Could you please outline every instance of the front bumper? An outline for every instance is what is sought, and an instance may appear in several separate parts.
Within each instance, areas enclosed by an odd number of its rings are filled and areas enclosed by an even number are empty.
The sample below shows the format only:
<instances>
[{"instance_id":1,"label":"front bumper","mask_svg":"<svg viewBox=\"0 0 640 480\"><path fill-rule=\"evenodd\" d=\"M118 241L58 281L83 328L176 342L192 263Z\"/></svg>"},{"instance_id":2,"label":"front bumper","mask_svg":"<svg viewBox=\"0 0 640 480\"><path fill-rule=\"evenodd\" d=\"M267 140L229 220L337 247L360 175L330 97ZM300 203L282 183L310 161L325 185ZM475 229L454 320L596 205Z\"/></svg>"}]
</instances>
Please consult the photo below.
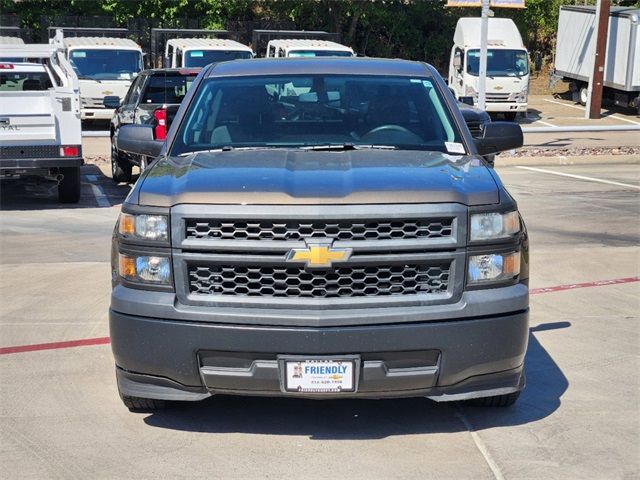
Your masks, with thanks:
<instances>
[{"instance_id":1,"label":"front bumper","mask_svg":"<svg viewBox=\"0 0 640 480\"><path fill-rule=\"evenodd\" d=\"M114 109L98 108L81 108L81 120L111 120L114 114Z\"/></svg>"},{"instance_id":2,"label":"front bumper","mask_svg":"<svg viewBox=\"0 0 640 480\"><path fill-rule=\"evenodd\" d=\"M504 113L513 112L527 112L528 103L504 102L486 102L486 106L485 110L488 112L500 112Z\"/></svg>"},{"instance_id":3,"label":"front bumper","mask_svg":"<svg viewBox=\"0 0 640 480\"><path fill-rule=\"evenodd\" d=\"M213 323L155 318L123 314L110 309L111 343L117 367L117 377L121 392L126 395L169 400L199 400L217 393L256 395L287 395L328 398L337 396L372 398L426 396L435 400L457 400L510 393L523 388L522 372L528 337L528 308L521 311L471 318L450 318L437 321L418 321L407 323L321 327L277 326ZM282 393L279 355L336 356L355 355L360 358L359 380L356 393L316 394Z\"/></svg>"}]
</instances>

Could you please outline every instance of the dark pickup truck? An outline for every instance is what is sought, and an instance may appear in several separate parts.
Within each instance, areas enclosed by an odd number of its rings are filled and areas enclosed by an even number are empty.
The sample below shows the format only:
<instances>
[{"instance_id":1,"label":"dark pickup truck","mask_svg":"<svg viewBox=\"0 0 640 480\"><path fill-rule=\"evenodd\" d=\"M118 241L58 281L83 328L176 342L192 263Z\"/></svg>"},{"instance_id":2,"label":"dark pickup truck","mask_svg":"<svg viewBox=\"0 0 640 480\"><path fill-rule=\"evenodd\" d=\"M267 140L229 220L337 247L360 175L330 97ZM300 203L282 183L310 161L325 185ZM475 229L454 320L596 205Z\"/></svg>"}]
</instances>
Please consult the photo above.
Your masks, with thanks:
<instances>
[{"instance_id":1,"label":"dark pickup truck","mask_svg":"<svg viewBox=\"0 0 640 480\"><path fill-rule=\"evenodd\" d=\"M138 166L142 172L149 163L149 157L145 155L132 155L118 150L114 138L121 126L131 124L148 124L153 126L154 139L160 142L164 141L169 127L187 90L201 69L151 69L143 71L136 77L124 99L114 96L106 96L103 101L105 107L115 109L114 115L110 123L112 177L115 182L130 182L132 178L132 166Z\"/></svg>"},{"instance_id":2,"label":"dark pickup truck","mask_svg":"<svg viewBox=\"0 0 640 480\"><path fill-rule=\"evenodd\" d=\"M523 365L528 340L529 290L528 235L516 203L483 156L522 146L522 133L517 123L495 122L484 125L481 138L473 138L452 95L434 68L419 62L362 58L240 60L210 65L200 73L182 103L157 160L141 176L123 205L113 236L110 329L119 392L126 406L132 410L161 408L167 400L196 401L216 394L285 395L306 398L371 398L424 396L437 401L470 400L489 406L513 405L525 384ZM121 126L116 145L121 151L150 155L156 145L150 125Z\"/></svg>"}]
</instances>

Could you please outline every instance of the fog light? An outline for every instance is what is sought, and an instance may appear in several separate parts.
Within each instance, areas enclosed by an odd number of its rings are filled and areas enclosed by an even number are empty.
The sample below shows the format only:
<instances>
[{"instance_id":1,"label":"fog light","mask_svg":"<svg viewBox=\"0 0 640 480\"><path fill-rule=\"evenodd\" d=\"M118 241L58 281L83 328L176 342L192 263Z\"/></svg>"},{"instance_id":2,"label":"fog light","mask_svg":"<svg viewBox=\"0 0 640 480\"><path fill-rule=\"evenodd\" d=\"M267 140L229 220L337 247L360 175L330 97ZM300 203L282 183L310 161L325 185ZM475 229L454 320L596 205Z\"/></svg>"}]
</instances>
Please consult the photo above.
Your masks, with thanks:
<instances>
[{"instance_id":1,"label":"fog light","mask_svg":"<svg viewBox=\"0 0 640 480\"><path fill-rule=\"evenodd\" d=\"M520 274L520 252L516 252L505 255L501 254L474 255L469 257L468 276L468 284L479 284L489 282L498 282L512 279Z\"/></svg>"}]
</instances>

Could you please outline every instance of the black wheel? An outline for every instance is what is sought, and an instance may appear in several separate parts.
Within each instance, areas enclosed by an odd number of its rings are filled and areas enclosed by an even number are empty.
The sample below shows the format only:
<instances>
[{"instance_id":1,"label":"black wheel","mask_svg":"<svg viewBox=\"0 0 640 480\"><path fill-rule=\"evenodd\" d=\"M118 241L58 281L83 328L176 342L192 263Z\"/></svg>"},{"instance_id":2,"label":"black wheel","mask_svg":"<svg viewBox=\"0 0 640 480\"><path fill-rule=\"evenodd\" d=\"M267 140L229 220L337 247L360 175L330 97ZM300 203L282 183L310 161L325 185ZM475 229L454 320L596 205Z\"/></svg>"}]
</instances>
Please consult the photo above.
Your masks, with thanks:
<instances>
[{"instance_id":1,"label":"black wheel","mask_svg":"<svg viewBox=\"0 0 640 480\"><path fill-rule=\"evenodd\" d=\"M505 120L514 122L517 116L517 112L505 112L504 115Z\"/></svg>"},{"instance_id":2,"label":"black wheel","mask_svg":"<svg viewBox=\"0 0 640 480\"><path fill-rule=\"evenodd\" d=\"M152 399L128 396L121 394L121 398L124 404L130 411L134 412L138 412L153 411L162 409L166 407L166 402L163 400Z\"/></svg>"},{"instance_id":3,"label":"black wheel","mask_svg":"<svg viewBox=\"0 0 640 480\"><path fill-rule=\"evenodd\" d=\"M112 135L111 142L111 164L112 178L115 183L122 183L120 182L130 183L132 178L132 164L118 152L114 144Z\"/></svg>"},{"instance_id":4,"label":"black wheel","mask_svg":"<svg viewBox=\"0 0 640 480\"><path fill-rule=\"evenodd\" d=\"M80 178L80 167L65 167L60 168L60 172L63 176L63 178L58 185L58 198L61 203L77 203L80 198L81 183Z\"/></svg>"},{"instance_id":5,"label":"black wheel","mask_svg":"<svg viewBox=\"0 0 640 480\"><path fill-rule=\"evenodd\" d=\"M520 395L520 391L511 393L489 397L480 398L467 401L470 405L488 407L507 407L515 404Z\"/></svg>"}]
</instances>

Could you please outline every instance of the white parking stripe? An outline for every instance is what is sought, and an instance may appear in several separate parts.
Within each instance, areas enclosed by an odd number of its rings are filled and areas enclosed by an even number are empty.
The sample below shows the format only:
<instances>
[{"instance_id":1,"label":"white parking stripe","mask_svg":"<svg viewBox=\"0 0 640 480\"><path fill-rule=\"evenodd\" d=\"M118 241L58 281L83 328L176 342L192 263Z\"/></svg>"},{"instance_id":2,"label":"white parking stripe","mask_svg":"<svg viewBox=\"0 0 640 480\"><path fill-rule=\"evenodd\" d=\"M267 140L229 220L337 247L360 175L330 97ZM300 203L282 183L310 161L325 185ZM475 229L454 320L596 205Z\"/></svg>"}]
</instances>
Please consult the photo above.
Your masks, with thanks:
<instances>
[{"instance_id":1,"label":"white parking stripe","mask_svg":"<svg viewBox=\"0 0 640 480\"><path fill-rule=\"evenodd\" d=\"M565 173L552 170L531 167L521 166L516 166L516 168L521 169L537 172L551 174L583 180L588 181L601 183L619 186L636 189L640 190L640 186L607 180L596 178L579 175Z\"/></svg>"},{"instance_id":2,"label":"white parking stripe","mask_svg":"<svg viewBox=\"0 0 640 480\"><path fill-rule=\"evenodd\" d=\"M571 108L577 109L583 111L584 113L585 109L585 108L580 106L567 104L562 102L556 101L555 100L543 99L543 100L547 102L556 104ZM605 118L610 118L627 122L638 125L640 125L640 122L631 120L623 117L620 117L616 115L609 115Z\"/></svg>"},{"instance_id":3,"label":"white parking stripe","mask_svg":"<svg viewBox=\"0 0 640 480\"><path fill-rule=\"evenodd\" d=\"M106 195L100 186L92 183L89 184L91 188L97 203L101 207L112 207Z\"/></svg>"}]
</instances>

